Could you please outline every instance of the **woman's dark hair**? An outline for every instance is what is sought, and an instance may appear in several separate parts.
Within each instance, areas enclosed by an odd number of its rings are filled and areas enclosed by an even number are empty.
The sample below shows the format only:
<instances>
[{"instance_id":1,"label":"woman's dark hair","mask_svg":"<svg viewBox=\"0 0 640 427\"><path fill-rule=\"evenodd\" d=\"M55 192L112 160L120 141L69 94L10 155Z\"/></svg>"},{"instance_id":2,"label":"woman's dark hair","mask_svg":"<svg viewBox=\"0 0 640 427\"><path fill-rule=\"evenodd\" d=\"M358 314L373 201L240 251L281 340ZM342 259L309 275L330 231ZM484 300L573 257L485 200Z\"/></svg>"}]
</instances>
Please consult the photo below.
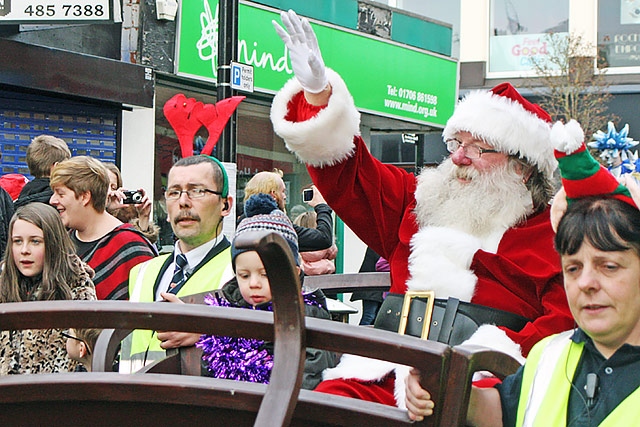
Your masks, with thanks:
<instances>
[{"instance_id":1,"label":"woman's dark hair","mask_svg":"<svg viewBox=\"0 0 640 427\"><path fill-rule=\"evenodd\" d=\"M633 249L638 256L640 256L640 210L623 201L608 197L589 197L576 200L571 203L559 224L555 240L556 251L561 255L572 255L578 252L585 240L598 250L607 252Z\"/></svg>"}]
</instances>

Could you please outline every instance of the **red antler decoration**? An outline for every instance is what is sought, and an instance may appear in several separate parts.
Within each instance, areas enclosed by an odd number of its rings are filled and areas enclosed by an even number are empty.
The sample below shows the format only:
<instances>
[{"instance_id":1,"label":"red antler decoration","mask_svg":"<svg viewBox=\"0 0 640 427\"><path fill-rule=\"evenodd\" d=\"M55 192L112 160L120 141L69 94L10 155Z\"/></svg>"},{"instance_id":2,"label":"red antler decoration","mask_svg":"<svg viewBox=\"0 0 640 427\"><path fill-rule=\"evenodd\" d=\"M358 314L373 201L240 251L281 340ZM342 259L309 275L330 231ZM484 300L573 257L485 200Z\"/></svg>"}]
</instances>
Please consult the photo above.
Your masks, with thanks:
<instances>
[{"instance_id":1,"label":"red antler decoration","mask_svg":"<svg viewBox=\"0 0 640 427\"><path fill-rule=\"evenodd\" d=\"M182 157L193 156L193 141L198 130L204 125L208 131L209 135L201 154L211 155L221 133L229 119L241 101L247 97L243 96L235 96L224 99L215 104L204 104L192 98L188 98L183 94L177 94L166 102L163 109L165 116L176 133L181 149Z\"/></svg>"}]
</instances>

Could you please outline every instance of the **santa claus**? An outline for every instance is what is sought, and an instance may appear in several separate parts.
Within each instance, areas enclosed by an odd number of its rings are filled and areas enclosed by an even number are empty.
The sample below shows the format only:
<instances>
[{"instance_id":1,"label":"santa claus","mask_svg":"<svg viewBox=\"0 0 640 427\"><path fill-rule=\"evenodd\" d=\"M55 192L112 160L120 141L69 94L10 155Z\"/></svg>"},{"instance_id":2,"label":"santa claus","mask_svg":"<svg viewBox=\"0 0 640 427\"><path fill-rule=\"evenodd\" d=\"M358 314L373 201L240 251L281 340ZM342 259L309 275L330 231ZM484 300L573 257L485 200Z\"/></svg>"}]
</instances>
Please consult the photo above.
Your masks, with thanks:
<instances>
[{"instance_id":1,"label":"santa claus","mask_svg":"<svg viewBox=\"0 0 640 427\"><path fill-rule=\"evenodd\" d=\"M436 169L426 169L417 177L397 167L381 163L371 155L359 133L360 118L349 91L339 75L324 66L315 35L308 22L290 11L280 14L285 28L274 22L276 30L287 46L295 75L274 98L271 115L275 131L284 139L288 149L305 163L314 182L339 217L373 250L389 261L391 269L391 293L403 293L407 290L433 290L438 299L453 297L471 304L508 312L529 319L523 327L516 329L498 324L482 324L467 342L492 347L522 360L534 344L545 336L571 328L573 323L564 292L558 254L554 251L548 204L552 194L551 178L556 165L550 140L550 117L544 110L524 99L510 84L502 84L491 90L470 93L461 101L444 129L443 137L451 156ZM404 379L408 368L347 355L336 368L325 372L325 380L316 390L404 406Z\"/></svg>"}]
</instances>

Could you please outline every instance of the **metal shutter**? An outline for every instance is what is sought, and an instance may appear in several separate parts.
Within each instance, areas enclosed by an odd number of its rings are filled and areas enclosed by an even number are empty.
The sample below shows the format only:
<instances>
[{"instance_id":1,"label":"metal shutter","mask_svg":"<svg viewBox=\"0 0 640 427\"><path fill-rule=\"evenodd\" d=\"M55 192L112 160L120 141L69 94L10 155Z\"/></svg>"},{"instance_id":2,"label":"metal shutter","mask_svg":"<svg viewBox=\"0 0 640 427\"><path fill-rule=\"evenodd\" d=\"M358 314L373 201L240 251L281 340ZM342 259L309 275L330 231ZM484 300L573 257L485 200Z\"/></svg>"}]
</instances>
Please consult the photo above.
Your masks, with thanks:
<instances>
[{"instance_id":1,"label":"metal shutter","mask_svg":"<svg viewBox=\"0 0 640 427\"><path fill-rule=\"evenodd\" d=\"M85 111L78 112L74 105L70 105L66 109L64 103L58 103L59 112L37 111L37 106L23 110L12 108L4 108L0 103L0 122L2 126L0 130L0 140L2 156L0 174L19 173L31 178L26 162L26 149L32 139L41 134L49 134L60 138L66 141L73 156L80 155L88 155L103 161L115 163L116 159L118 114L116 110L93 111L89 112Z\"/></svg>"}]
</instances>

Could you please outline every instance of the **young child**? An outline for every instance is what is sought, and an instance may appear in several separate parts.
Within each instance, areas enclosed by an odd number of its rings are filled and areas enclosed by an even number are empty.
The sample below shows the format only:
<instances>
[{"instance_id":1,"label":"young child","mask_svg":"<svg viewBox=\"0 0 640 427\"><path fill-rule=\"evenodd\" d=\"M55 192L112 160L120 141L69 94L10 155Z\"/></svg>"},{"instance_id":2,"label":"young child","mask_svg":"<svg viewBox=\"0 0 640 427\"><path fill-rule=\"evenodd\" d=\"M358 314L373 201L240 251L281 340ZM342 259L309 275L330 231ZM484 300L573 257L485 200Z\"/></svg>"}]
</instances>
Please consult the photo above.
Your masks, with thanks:
<instances>
[{"instance_id":1,"label":"young child","mask_svg":"<svg viewBox=\"0 0 640 427\"><path fill-rule=\"evenodd\" d=\"M9 244L4 256L4 265L0 278L0 303L57 300L96 300L95 288L92 282L93 270L81 261L75 253L75 249L57 211L51 206L38 202L33 202L18 208L9 225ZM15 374L60 372L73 370L75 363L67 357L64 339L60 330L54 329L44 330L6 330L0 332L0 375Z\"/></svg>"},{"instance_id":2,"label":"young child","mask_svg":"<svg viewBox=\"0 0 640 427\"><path fill-rule=\"evenodd\" d=\"M30 174L34 176L34 179L25 185L22 189L17 199L14 203L15 209L32 202L40 202L48 204L53 192L50 186L50 177L51 171L56 164L71 158L71 153L66 142L59 138L49 135L39 135L34 138L26 149L26 160Z\"/></svg>"},{"instance_id":3,"label":"young child","mask_svg":"<svg viewBox=\"0 0 640 427\"><path fill-rule=\"evenodd\" d=\"M332 244L329 248L313 251L306 251L300 252L302 263L302 267L305 275L314 275L333 274L335 271L335 265L334 261L337 255L338 250L336 245ZM309 211L301 214L294 219L293 224L307 228L317 228L317 213L314 211Z\"/></svg>"},{"instance_id":4,"label":"young child","mask_svg":"<svg viewBox=\"0 0 640 427\"><path fill-rule=\"evenodd\" d=\"M268 383L273 365L273 344L261 340L204 335L196 345L203 350L203 361L207 364L208 375L217 378L231 379L251 382ZM231 250L235 278L226 283L218 293L208 296L205 301L210 305L272 311L270 286L264 266L256 251L237 250L234 239ZM261 193L253 196L245 202L245 210L246 218L241 221L236 231L236 237L247 231L276 231L284 237L293 252L294 258L299 263L297 236L290 220L277 206L275 201L271 196ZM335 366L335 355L330 352L307 348L302 388L313 390L322 379L322 371L326 368ZM324 296L320 290L309 292L303 287L302 291L305 304L305 312L307 316L329 319Z\"/></svg>"},{"instance_id":5,"label":"young child","mask_svg":"<svg viewBox=\"0 0 640 427\"><path fill-rule=\"evenodd\" d=\"M75 329L71 328L61 334L66 340L66 350L69 358L81 364L76 369L76 371L84 371L91 372L92 368L93 351L98 337L102 330L93 328L83 329Z\"/></svg>"}]
</instances>

